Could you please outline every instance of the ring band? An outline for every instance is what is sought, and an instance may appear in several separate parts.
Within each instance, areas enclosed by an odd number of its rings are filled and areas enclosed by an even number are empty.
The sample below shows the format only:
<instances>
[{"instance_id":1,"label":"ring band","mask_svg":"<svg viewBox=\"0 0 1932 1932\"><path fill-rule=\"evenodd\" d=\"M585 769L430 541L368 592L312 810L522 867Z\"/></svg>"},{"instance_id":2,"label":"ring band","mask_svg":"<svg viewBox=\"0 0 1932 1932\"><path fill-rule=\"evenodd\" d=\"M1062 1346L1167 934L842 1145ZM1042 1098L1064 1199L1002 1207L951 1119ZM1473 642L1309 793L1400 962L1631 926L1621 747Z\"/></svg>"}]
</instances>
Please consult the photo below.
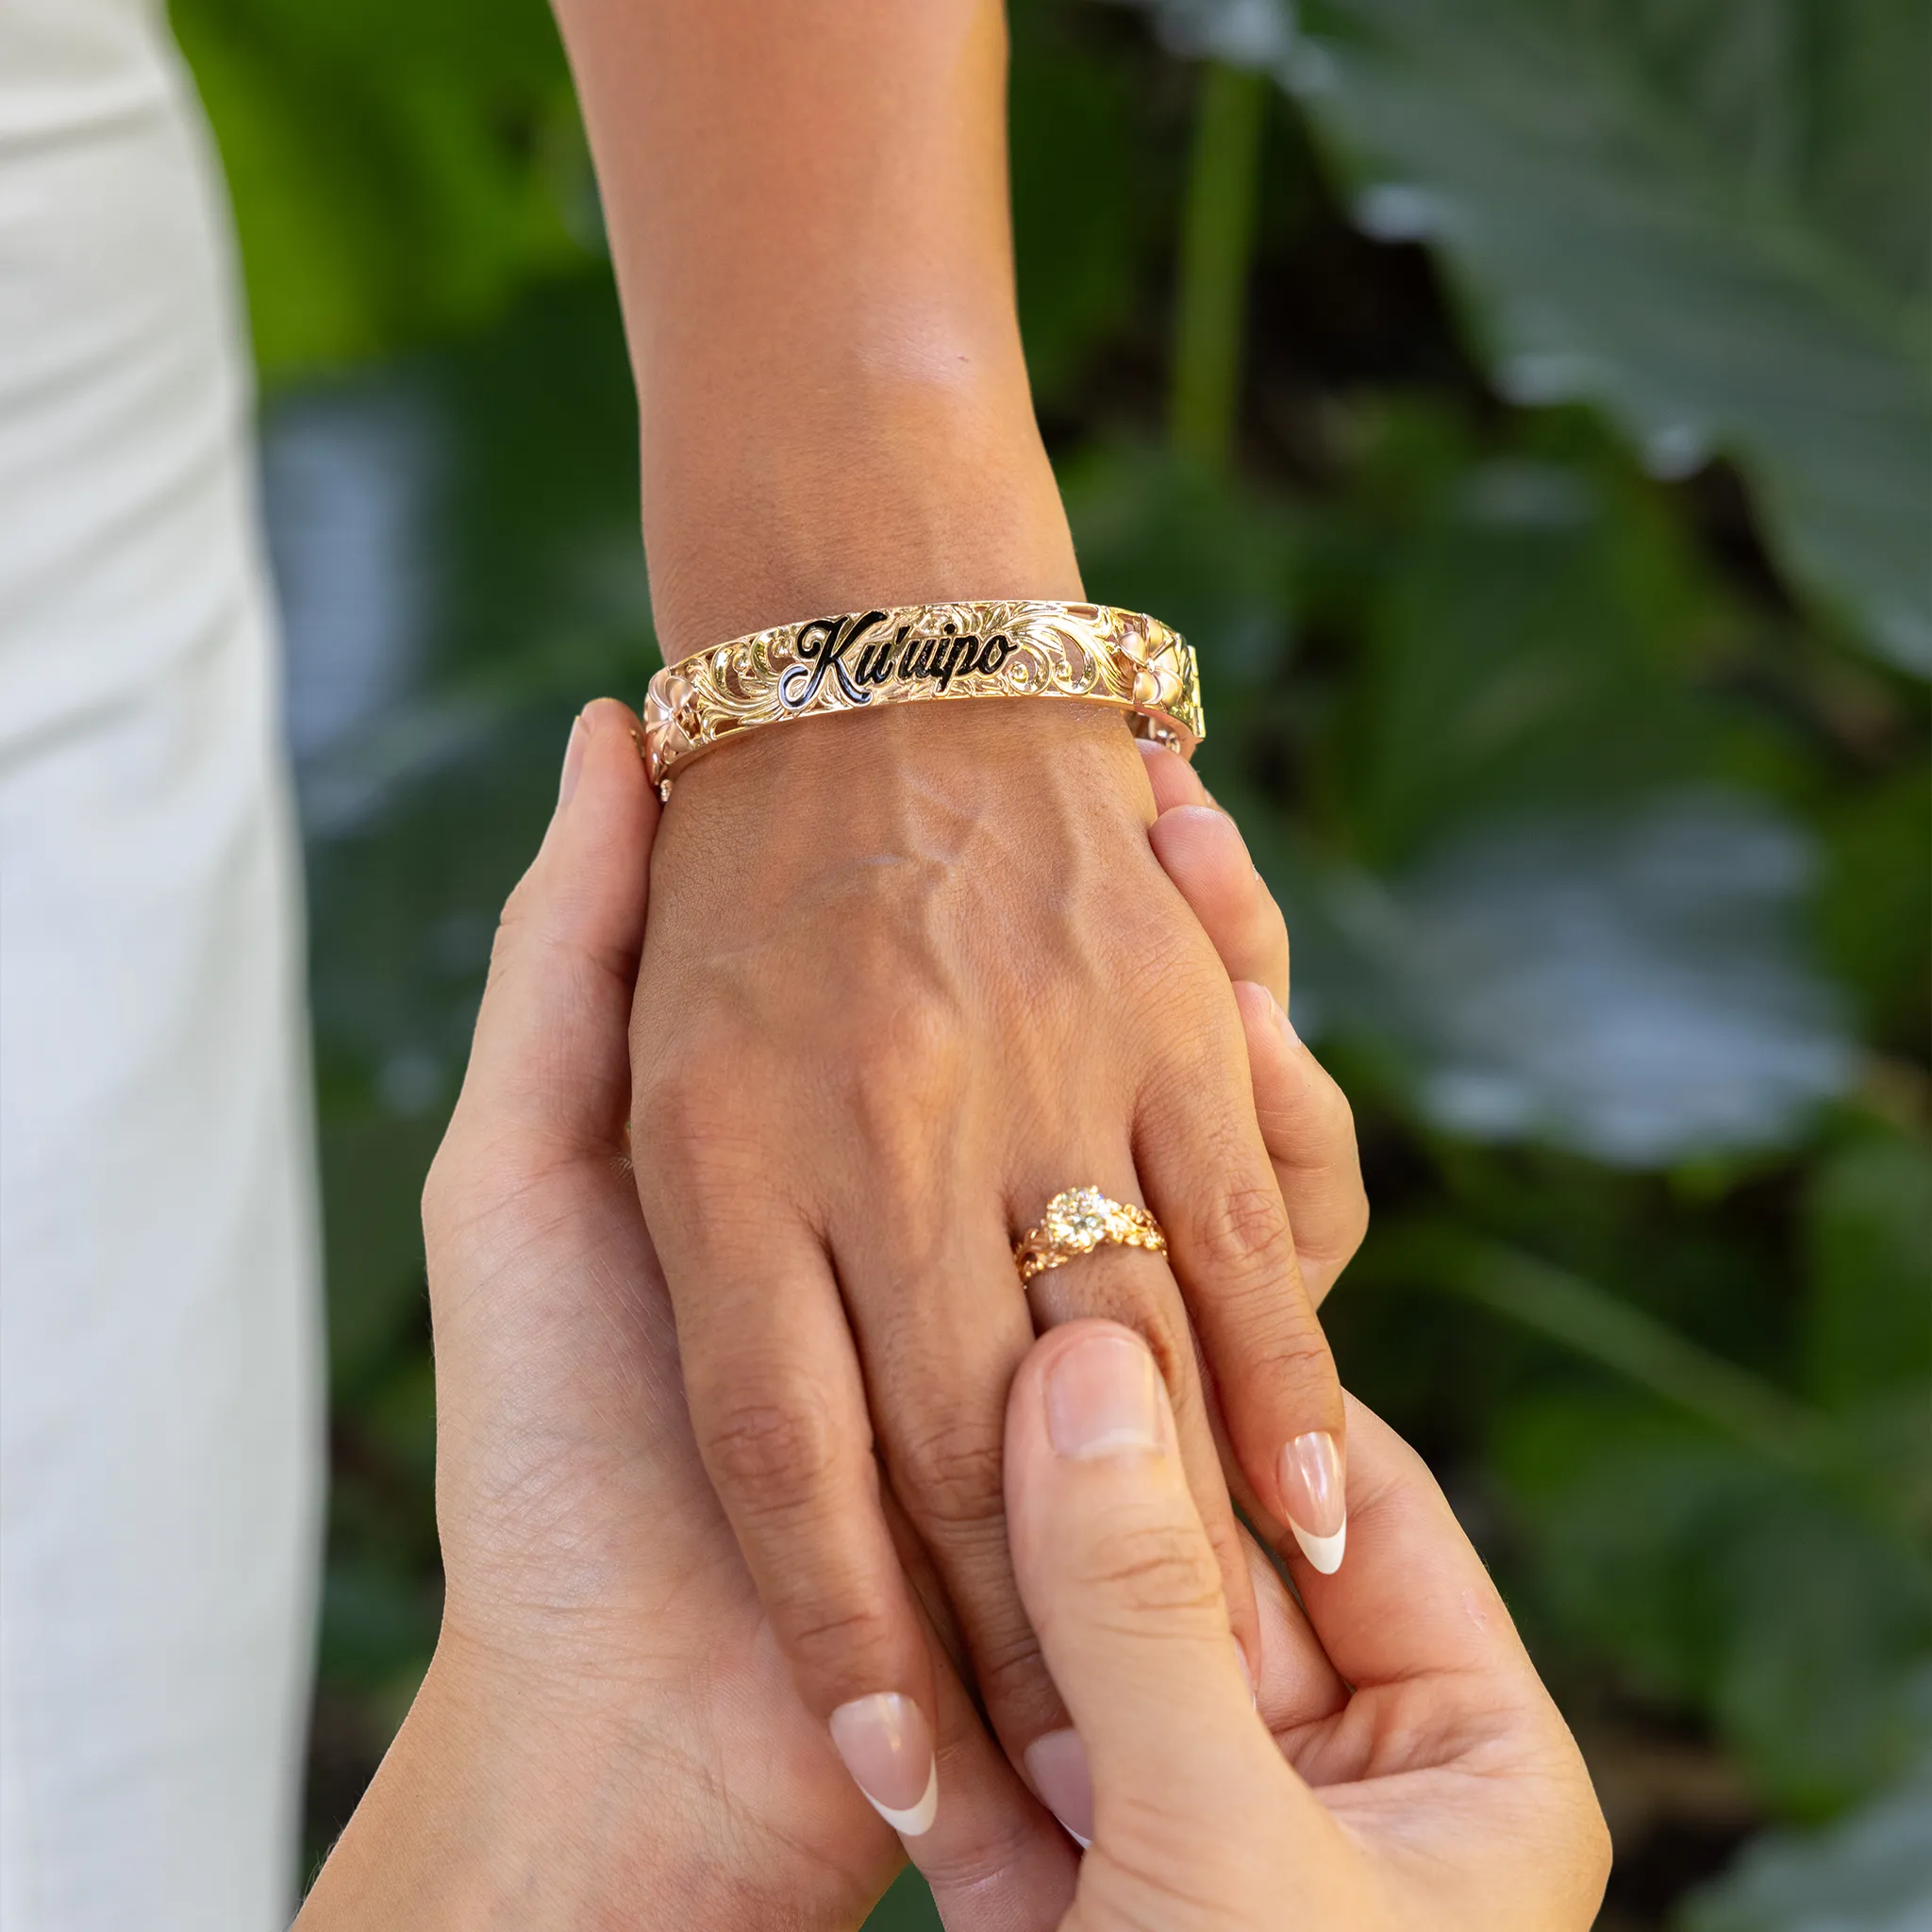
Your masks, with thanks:
<instances>
[{"instance_id":1,"label":"ring band","mask_svg":"<svg viewBox=\"0 0 1932 1932\"><path fill-rule=\"evenodd\" d=\"M1132 730L1190 757L1205 732L1194 652L1178 634L1156 619L1108 607L1036 601L988 601L882 608L790 625L725 642L665 667L649 681L643 715L647 770L660 792L680 765L742 730L810 716L912 701L1032 697L1100 703L1129 713Z\"/></svg>"},{"instance_id":2,"label":"ring band","mask_svg":"<svg viewBox=\"0 0 1932 1932\"><path fill-rule=\"evenodd\" d=\"M1039 1274L1106 1244L1126 1245L1163 1255L1168 1250L1165 1236L1157 1221L1144 1208L1115 1202L1093 1187L1062 1191L1049 1201L1042 1221L1021 1237L1014 1248L1014 1257L1022 1284L1029 1284Z\"/></svg>"}]
</instances>

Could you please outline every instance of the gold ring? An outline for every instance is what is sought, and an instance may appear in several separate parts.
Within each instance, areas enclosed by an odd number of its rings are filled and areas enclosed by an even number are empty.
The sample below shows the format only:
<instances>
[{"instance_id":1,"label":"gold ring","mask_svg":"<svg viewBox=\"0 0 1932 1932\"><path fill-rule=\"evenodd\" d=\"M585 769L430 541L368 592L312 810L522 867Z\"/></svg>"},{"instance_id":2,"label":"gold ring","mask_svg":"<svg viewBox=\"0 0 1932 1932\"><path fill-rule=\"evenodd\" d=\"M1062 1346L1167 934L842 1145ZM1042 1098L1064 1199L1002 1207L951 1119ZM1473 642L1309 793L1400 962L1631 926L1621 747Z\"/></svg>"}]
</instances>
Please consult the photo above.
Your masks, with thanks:
<instances>
[{"instance_id":1,"label":"gold ring","mask_svg":"<svg viewBox=\"0 0 1932 1932\"><path fill-rule=\"evenodd\" d=\"M1166 1238L1158 1222L1144 1208L1115 1202L1093 1187L1064 1190L1050 1200L1041 1222L1020 1238L1014 1248L1014 1259L1023 1284L1029 1284L1037 1275L1106 1244L1126 1245L1163 1255L1167 1249Z\"/></svg>"}]
</instances>

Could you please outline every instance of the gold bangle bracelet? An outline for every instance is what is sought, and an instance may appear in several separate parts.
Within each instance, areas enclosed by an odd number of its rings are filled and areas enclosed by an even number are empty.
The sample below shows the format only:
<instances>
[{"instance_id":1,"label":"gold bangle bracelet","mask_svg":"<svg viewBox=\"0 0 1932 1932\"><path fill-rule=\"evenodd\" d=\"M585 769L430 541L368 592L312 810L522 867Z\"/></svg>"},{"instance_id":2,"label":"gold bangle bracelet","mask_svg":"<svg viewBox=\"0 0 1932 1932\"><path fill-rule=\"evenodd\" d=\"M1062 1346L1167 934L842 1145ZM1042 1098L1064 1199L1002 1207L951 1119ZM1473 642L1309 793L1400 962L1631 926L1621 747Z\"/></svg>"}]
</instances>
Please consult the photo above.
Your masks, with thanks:
<instances>
[{"instance_id":1,"label":"gold bangle bracelet","mask_svg":"<svg viewBox=\"0 0 1932 1932\"><path fill-rule=\"evenodd\" d=\"M650 680L643 714L645 755L651 779L668 798L670 778L684 763L747 728L892 703L978 698L1035 697L1104 704L1127 712L1133 730L1190 757L1205 732L1193 651L1176 632L1154 619L1106 607L1034 600L920 605L812 619L723 643L666 667Z\"/></svg>"}]
</instances>

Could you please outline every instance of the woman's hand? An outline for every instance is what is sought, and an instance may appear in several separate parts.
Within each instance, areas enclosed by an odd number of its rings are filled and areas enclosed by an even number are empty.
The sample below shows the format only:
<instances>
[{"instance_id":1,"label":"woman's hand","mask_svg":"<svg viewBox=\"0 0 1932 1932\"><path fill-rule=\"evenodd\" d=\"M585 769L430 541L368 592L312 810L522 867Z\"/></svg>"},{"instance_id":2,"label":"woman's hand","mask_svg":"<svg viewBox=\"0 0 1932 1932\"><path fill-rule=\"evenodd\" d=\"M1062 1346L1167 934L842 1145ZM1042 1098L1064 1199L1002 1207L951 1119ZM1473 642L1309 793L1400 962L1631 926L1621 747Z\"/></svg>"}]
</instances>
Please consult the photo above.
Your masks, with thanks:
<instances>
[{"instance_id":1,"label":"woman's hand","mask_svg":"<svg viewBox=\"0 0 1932 1932\"><path fill-rule=\"evenodd\" d=\"M699 1459L685 1411L672 1316L625 1157L628 1019L657 812L624 707L601 701L575 727L557 816L535 862L505 909L463 1091L425 1194L425 1219L437 1371L438 1514L447 1587L442 1627L430 1673L389 1756L304 1907L302 1927L672 1925L824 1928L856 1924L903 1861L899 1844L842 1775L824 1726L803 1709ZM921 1843L936 1892L960 1926L1046 1923L1073 1884L1073 1850L993 1746L941 1656L933 1667L939 1753L958 1801Z\"/></svg>"},{"instance_id":2,"label":"woman's hand","mask_svg":"<svg viewBox=\"0 0 1932 1932\"><path fill-rule=\"evenodd\" d=\"M1522 1648L1501 1599L1421 1460L1368 1410L1350 1401L1350 1561L1330 1576L1294 1554L1289 1564L1307 1619L1257 1556L1263 1662L1256 1696L1229 1642L1218 1567L1189 1488L1163 1380L1139 1335L1112 1324L1078 1322L1038 1342L1015 1379L1008 1414L1006 1484L1019 1587L1091 1767L1082 1834L1092 1839L1061 1932L1124 1932L1157 1924L1168 1932L1569 1932L1592 1924L1608 1870L1608 1840L1578 1751Z\"/></svg>"},{"instance_id":3,"label":"woman's hand","mask_svg":"<svg viewBox=\"0 0 1932 1932\"><path fill-rule=\"evenodd\" d=\"M884 1696L932 1709L927 1649L881 1495L881 1478L938 1569L991 1722L1016 1763L1068 1722L1013 1586L999 1474L1005 1393L1039 1326L1105 1314L1145 1336L1172 1395L1180 1457L1221 1566L1227 1615L1252 1655L1254 1605L1195 1351L1198 1339L1244 1492L1331 1564L1341 1557L1342 1400L1252 1099L1242 1015L1213 947L1148 845L1155 803L1141 758L1118 717L1099 708L1020 702L907 708L751 733L681 774L659 834L633 1029L634 1133L641 1196L670 1285L696 1439L806 1701L846 1744ZM1169 1256L1107 1246L1020 1288L1010 1243L1061 1189L1088 1185L1151 1208L1167 1231ZM902 1808L920 1791L923 1763L879 1796Z\"/></svg>"},{"instance_id":4,"label":"woman's hand","mask_svg":"<svg viewBox=\"0 0 1932 1932\"><path fill-rule=\"evenodd\" d=\"M899 1847L836 1770L824 1729L799 1706L727 1524L705 1476L686 1417L671 1311L625 1158L625 1023L658 810L635 754L630 713L605 700L574 729L558 814L536 862L506 908L462 1097L425 1196L438 1374L439 1513L449 1593L437 1657L404 1728L304 1907L304 1926L475 1924L511 1900L521 1927L585 1924L608 1909L722 1926L848 1924L898 1867ZM913 1847L955 1924L1052 1924L1073 1891L1072 1850L991 1746L941 1654L939 1754L955 1804ZM1229 827L1187 828L1166 859L1230 970L1286 972L1278 921ZM1345 1104L1306 1053L1274 1061L1266 1118L1301 1123L1303 1164L1315 1173L1353 1171ZM1323 1196L1307 1204L1343 1240L1361 1209ZM1250 991L1242 1003L1270 1025L1268 1001ZM1278 1165L1297 1150L1270 1140Z\"/></svg>"},{"instance_id":5,"label":"woman's hand","mask_svg":"<svg viewBox=\"0 0 1932 1932\"><path fill-rule=\"evenodd\" d=\"M1343 1410L1250 1102L1238 1008L1210 948L1147 849L1148 783L1120 718L1075 706L1022 702L909 706L749 733L678 775L653 873L660 913L643 954L634 1032L640 1187L673 1294L697 1439L808 1704L857 1755L908 1752L885 1802L902 1811L920 1797L916 1727L889 1737L873 1713L933 1708L924 1642L895 1548L880 1475L940 1572L991 1716L1014 1757L1065 1720L1013 1591L998 1482L1003 1392L1038 1324L1105 1312L1141 1329L1169 1376L1189 1469L1222 1559L1236 1629L1252 1642L1253 1609L1193 1349L1198 1336L1248 1486L1331 1550L1338 1533ZM785 621L919 601L1083 597L1070 530L1033 413L1014 295L1005 141L1006 28L999 0L555 0L580 91L638 381L645 538L658 634L671 658ZM1152 1208L1167 1227L1171 1257L1115 1248L1085 1257L1021 1293L1008 1246L1057 1191L1088 1183Z\"/></svg>"}]
</instances>

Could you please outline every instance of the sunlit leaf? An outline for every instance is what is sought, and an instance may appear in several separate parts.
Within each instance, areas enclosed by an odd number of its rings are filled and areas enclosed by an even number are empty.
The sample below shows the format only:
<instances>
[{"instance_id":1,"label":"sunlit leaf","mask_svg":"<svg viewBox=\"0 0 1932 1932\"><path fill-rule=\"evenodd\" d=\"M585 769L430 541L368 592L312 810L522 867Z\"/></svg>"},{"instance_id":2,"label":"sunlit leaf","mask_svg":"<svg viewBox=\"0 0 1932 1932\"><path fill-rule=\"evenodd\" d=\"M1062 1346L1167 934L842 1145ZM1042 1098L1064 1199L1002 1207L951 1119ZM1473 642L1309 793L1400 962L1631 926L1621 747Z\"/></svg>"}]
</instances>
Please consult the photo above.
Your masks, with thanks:
<instances>
[{"instance_id":1,"label":"sunlit leaf","mask_svg":"<svg viewBox=\"0 0 1932 1932\"><path fill-rule=\"evenodd\" d=\"M1883 1522L1848 1509L1828 1488L1695 1426L1629 1404L1571 1401L1527 1405L1501 1425L1500 1466L1533 1534L1531 1558L1540 1603L1567 1628L1603 1649L1643 1694L1708 1710L1768 1795L1799 1814L1822 1815L1901 1774L1921 1742L1912 1705L1900 1694L1922 1667L1932 1634L1932 1593L1924 1558Z\"/></svg>"},{"instance_id":2,"label":"sunlit leaf","mask_svg":"<svg viewBox=\"0 0 1932 1932\"><path fill-rule=\"evenodd\" d=\"M172 16L213 127L236 216L258 362L270 380L327 370L486 321L529 281L580 265L597 242L587 159L560 48L541 0L493 0L460 8L441 0L355 0L318 8L278 0L173 0Z\"/></svg>"},{"instance_id":3,"label":"sunlit leaf","mask_svg":"<svg viewBox=\"0 0 1932 1932\"><path fill-rule=\"evenodd\" d=\"M1932 675L1932 584L1925 541L1932 499L1932 387L1924 335L1926 13L1923 6L1609 6L1591 0L1327 0L1307 9L1308 39L1265 0L1148 0L1184 42L1265 62L1297 92L1356 183L1357 217L1374 234L1438 242L1465 291L1500 387L1518 401L1591 398L1621 419L1660 471L1679 475L1719 452L1741 463L1786 562L1848 613L1875 648L1897 664Z\"/></svg>"},{"instance_id":4,"label":"sunlit leaf","mask_svg":"<svg viewBox=\"0 0 1932 1932\"><path fill-rule=\"evenodd\" d=\"M1317 870L1286 886L1291 916L1303 915L1297 1024L1369 1034L1393 1051L1421 1111L1448 1132L1481 1141L1541 1139L1620 1166L1665 1166L1698 1153L1789 1143L1820 1103L1843 1089L1853 1064L1836 1002L1794 947L1792 911L1805 883L1808 858L1802 838L1761 807L1715 797L1661 803L1626 818L1523 824L1467 835L1396 880Z\"/></svg>"},{"instance_id":5,"label":"sunlit leaf","mask_svg":"<svg viewBox=\"0 0 1932 1932\"><path fill-rule=\"evenodd\" d=\"M1724 1877L1696 1893L1675 1923L1686 1932L1924 1932L1932 1917L1932 1752L1914 1774L1824 1829L1805 1834L1780 1832L1751 1844ZM1932 1707L1932 1681L1916 1686L1918 1703ZM1927 1709L1927 1729L1932 1732L1932 1709Z\"/></svg>"}]
</instances>

